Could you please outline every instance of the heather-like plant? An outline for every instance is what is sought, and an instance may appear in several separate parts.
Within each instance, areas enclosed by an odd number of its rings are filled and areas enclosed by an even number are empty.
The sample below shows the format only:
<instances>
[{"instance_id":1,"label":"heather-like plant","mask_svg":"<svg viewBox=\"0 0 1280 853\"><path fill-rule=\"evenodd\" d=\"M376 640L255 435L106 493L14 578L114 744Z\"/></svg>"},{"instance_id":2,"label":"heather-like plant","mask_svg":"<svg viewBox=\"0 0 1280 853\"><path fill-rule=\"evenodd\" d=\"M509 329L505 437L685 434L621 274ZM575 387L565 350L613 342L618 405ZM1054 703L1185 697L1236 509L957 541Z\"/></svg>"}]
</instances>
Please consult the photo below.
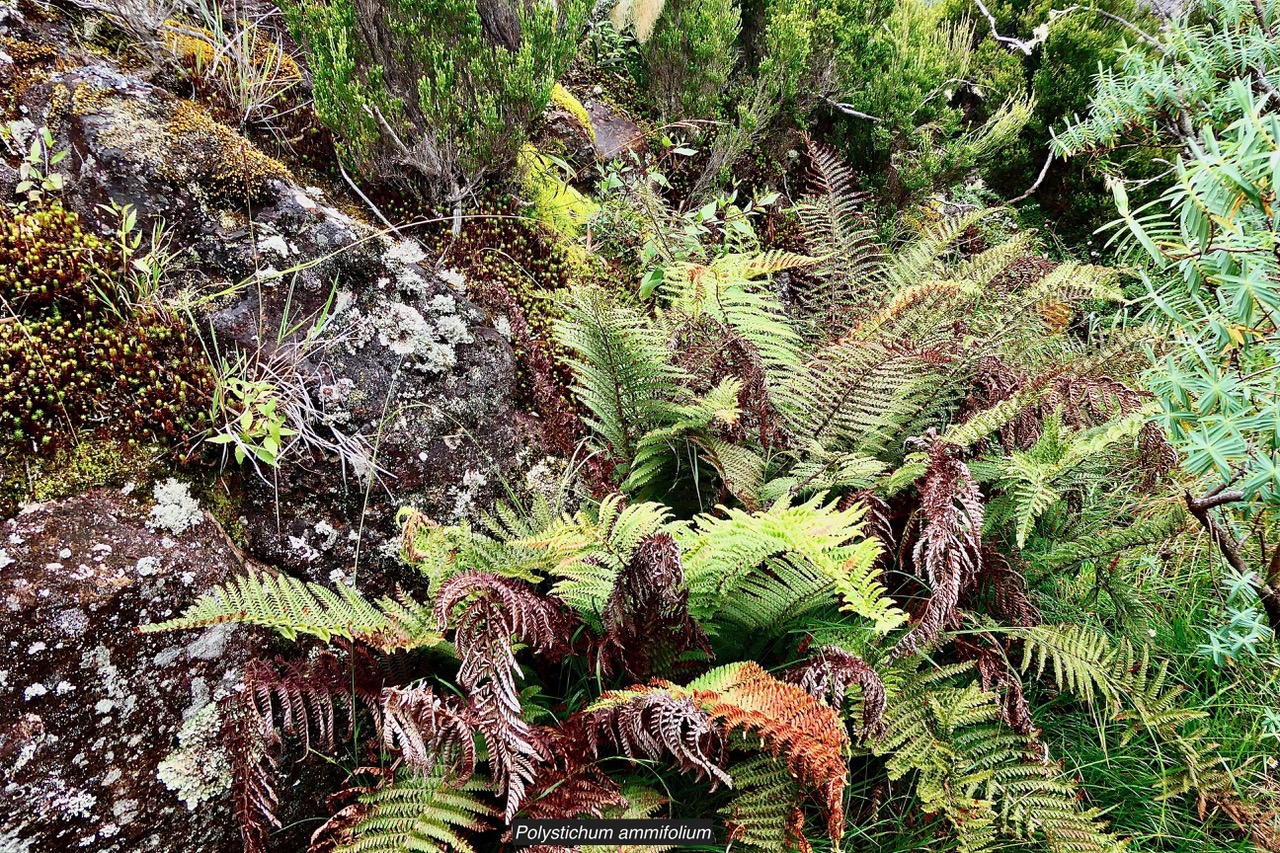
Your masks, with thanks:
<instances>
[{"instance_id":1,"label":"heather-like plant","mask_svg":"<svg viewBox=\"0 0 1280 853\"><path fill-rule=\"evenodd\" d=\"M508 4L505 0L403 0L374 4L340 0L283 3L293 33L306 48L310 64L317 112L338 138L345 162L356 169L389 175L396 168L415 172L431 196L457 198L461 186L514 161L530 126L548 104L556 77L572 57L590 4L584 0Z\"/></svg>"},{"instance_id":2,"label":"heather-like plant","mask_svg":"<svg viewBox=\"0 0 1280 853\"><path fill-rule=\"evenodd\" d=\"M649 37L639 47L648 93L663 120L715 119L720 113L721 101L737 62L737 42L741 24L738 0L668 0Z\"/></svg>"}]
</instances>

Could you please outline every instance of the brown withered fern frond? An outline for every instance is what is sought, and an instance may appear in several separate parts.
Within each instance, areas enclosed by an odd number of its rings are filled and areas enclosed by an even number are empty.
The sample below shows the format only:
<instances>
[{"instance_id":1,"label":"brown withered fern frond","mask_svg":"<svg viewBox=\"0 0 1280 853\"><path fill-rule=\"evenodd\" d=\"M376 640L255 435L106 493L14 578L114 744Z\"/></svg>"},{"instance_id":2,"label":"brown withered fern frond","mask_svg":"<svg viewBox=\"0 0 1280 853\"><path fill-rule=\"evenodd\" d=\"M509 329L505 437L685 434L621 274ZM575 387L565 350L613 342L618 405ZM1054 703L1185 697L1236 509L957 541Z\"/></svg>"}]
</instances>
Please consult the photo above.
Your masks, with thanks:
<instances>
[{"instance_id":1,"label":"brown withered fern frond","mask_svg":"<svg viewBox=\"0 0 1280 853\"><path fill-rule=\"evenodd\" d=\"M884 684L874 669L860 658L840 646L828 645L820 648L809 659L790 668L783 673L783 679L802 688L812 697L834 708L839 709L850 686L857 684L861 690L863 698L863 716L860 734L863 738L878 739L883 733L882 717L886 707L887 697Z\"/></svg>"},{"instance_id":2,"label":"brown withered fern frond","mask_svg":"<svg viewBox=\"0 0 1280 853\"><path fill-rule=\"evenodd\" d=\"M988 634L967 635L954 637L954 646L960 661L972 661L979 676L982 689L999 697L1001 721L1020 734L1029 736L1033 731L1034 725L1029 704L1025 696L1021 679L1008 660L1010 642L1000 640Z\"/></svg>"},{"instance_id":3,"label":"brown withered fern frond","mask_svg":"<svg viewBox=\"0 0 1280 853\"><path fill-rule=\"evenodd\" d=\"M418 772L431 773L442 759L448 759L451 763L449 776L463 782L474 773L476 762L475 734L478 723L472 710L455 696L439 696L432 688L419 686L407 688L386 688L381 694L381 739L385 748L399 754L405 765Z\"/></svg>"},{"instance_id":4,"label":"brown withered fern frond","mask_svg":"<svg viewBox=\"0 0 1280 853\"><path fill-rule=\"evenodd\" d=\"M603 614L604 637L598 648L601 669L609 677L620 671L628 678L638 682L654 676L668 676L688 652L701 652L704 659L710 659L711 653L707 635L688 612L688 595L679 547L669 533L655 533L641 539L623 570L618 575Z\"/></svg>"},{"instance_id":5,"label":"brown withered fern frond","mask_svg":"<svg viewBox=\"0 0 1280 853\"><path fill-rule=\"evenodd\" d=\"M882 546L875 565L882 570L886 569L897 548L898 539L894 531L892 517L892 508L889 503L870 489L863 489L841 497L838 507L842 512L858 505L864 507L866 511L862 523L864 534L879 540Z\"/></svg>"},{"instance_id":6,"label":"brown withered fern frond","mask_svg":"<svg viewBox=\"0 0 1280 853\"><path fill-rule=\"evenodd\" d=\"M932 593L911 628L889 654L895 659L914 653L931 642L954 618L961 595L973 582L982 566L982 548L980 537L983 521L983 497L973 476L959 456L959 449L933 438L929 450L928 469L920 487L921 500L919 512L923 519L922 529L912 554L917 573L923 575L930 585Z\"/></svg>"},{"instance_id":7,"label":"brown withered fern frond","mask_svg":"<svg viewBox=\"0 0 1280 853\"><path fill-rule=\"evenodd\" d=\"M222 737L231 759L233 809L239 824L246 853L259 853L265 849L268 827L281 825L275 813L279 804L274 782L286 736L299 741L305 754L314 750L332 752L339 741L352 736L356 718L362 711L379 718L378 696L382 688L374 666L351 667L334 652L324 651L309 660L293 661L252 659L245 667L242 692L226 699ZM365 655L367 651L353 650L352 654Z\"/></svg>"},{"instance_id":8,"label":"brown withered fern frond","mask_svg":"<svg viewBox=\"0 0 1280 853\"><path fill-rule=\"evenodd\" d=\"M240 830L241 840L245 853L265 853L269 829L281 826L277 813L279 800L274 779L279 763L275 753L279 737L273 726L267 724L252 708L250 703L232 700L227 702L220 739L230 760L232 809Z\"/></svg>"},{"instance_id":9,"label":"brown withered fern frond","mask_svg":"<svg viewBox=\"0 0 1280 853\"><path fill-rule=\"evenodd\" d=\"M570 717L563 726L567 741L585 747L586 757L591 759L614 755L671 763L677 769L711 781L713 790L721 784L730 785L731 781L724 768L728 748L724 733L686 690L658 679L649 686L607 692L589 708Z\"/></svg>"},{"instance_id":10,"label":"brown withered fern frond","mask_svg":"<svg viewBox=\"0 0 1280 853\"><path fill-rule=\"evenodd\" d=\"M559 760L554 768L541 770L529 791L519 816L525 819L569 819L579 817L604 818L608 810L627 807L629 803L617 784L589 761L581 761L580 745L563 742L563 733L557 732L549 735L549 747Z\"/></svg>"},{"instance_id":11,"label":"brown withered fern frond","mask_svg":"<svg viewBox=\"0 0 1280 853\"><path fill-rule=\"evenodd\" d=\"M490 769L497 790L506 790L505 816L509 821L517 812L539 764L550 758L542 733L524 719L516 680L521 673L512 648L515 641L528 645L535 653L553 660L568 655L582 622L557 597L540 595L529 583L484 572L471 571L452 577L441 586L434 611L441 630L452 627L461 663L456 679L467 697L478 729L484 734L489 750Z\"/></svg>"},{"instance_id":12,"label":"brown withered fern frond","mask_svg":"<svg viewBox=\"0 0 1280 853\"><path fill-rule=\"evenodd\" d=\"M1013 627L1027 628L1042 624L1041 613L1030 597L1024 576L1010 563L1010 558L995 548L984 546L982 553L982 565L974 585L961 596L961 605L967 609L978 610L1000 619L1002 624Z\"/></svg>"},{"instance_id":13,"label":"brown withered fern frond","mask_svg":"<svg viewBox=\"0 0 1280 853\"><path fill-rule=\"evenodd\" d=\"M837 710L817 700L801 687L778 680L753 661L718 668L690 685L697 703L727 732L738 732L758 738L770 754L784 761L797 782L818 800L826 822L827 835L837 844L844 830L843 795L848 776L844 755L849 744L847 732Z\"/></svg>"}]
</instances>

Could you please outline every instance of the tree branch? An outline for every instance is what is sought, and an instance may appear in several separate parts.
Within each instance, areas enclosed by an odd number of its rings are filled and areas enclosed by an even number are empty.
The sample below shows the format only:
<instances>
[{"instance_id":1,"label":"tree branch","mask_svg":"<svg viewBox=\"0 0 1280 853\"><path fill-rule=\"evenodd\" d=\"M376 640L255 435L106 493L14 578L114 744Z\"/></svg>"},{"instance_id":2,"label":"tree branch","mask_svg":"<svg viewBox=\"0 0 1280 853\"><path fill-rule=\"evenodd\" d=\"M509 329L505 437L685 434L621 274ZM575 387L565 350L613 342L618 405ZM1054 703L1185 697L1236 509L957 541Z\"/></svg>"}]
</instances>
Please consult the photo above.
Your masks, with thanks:
<instances>
[{"instance_id":1,"label":"tree branch","mask_svg":"<svg viewBox=\"0 0 1280 853\"><path fill-rule=\"evenodd\" d=\"M1033 50L1042 40L1038 37L1028 40L1024 40L999 34L995 17L987 8L981 0L972 0L989 22L992 36L996 41L1008 47L1019 50L1029 57Z\"/></svg>"},{"instance_id":2,"label":"tree branch","mask_svg":"<svg viewBox=\"0 0 1280 853\"><path fill-rule=\"evenodd\" d=\"M1229 534L1210 512L1215 507L1243 500L1244 493L1219 488L1202 498L1197 498L1188 491L1183 494L1188 510L1209 535L1228 564L1237 572L1244 576L1251 573L1241 554L1233 536ZM1267 615L1269 624L1273 632L1280 638L1280 592L1268 582L1269 578L1259 578L1253 586Z\"/></svg>"}]
</instances>

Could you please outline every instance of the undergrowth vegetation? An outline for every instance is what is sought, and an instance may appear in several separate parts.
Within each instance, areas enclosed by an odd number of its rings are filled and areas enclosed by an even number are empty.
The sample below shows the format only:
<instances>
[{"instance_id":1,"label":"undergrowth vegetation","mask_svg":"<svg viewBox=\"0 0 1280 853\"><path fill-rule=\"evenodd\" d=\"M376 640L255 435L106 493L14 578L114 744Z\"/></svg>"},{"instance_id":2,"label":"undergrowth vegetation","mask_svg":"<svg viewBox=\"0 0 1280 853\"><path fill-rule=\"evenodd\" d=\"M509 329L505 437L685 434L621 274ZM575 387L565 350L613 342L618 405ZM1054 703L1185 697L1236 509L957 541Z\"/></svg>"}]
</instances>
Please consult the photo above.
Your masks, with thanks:
<instances>
[{"instance_id":1,"label":"undergrowth vegetation","mask_svg":"<svg viewBox=\"0 0 1280 853\"><path fill-rule=\"evenodd\" d=\"M1280 240L1280 7L1275 0L1207 0L1168 20L1124 0L1080 6L970 0L626 0L619 4L437 0L283 2L298 56L261 21L212 11L139 22L219 118L288 140L315 111L341 156L337 172L290 160L413 248L419 264L480 308L493 346L510 348L522 431L556 476L505 483L505 499L452 517L405 505L397 518L403 583L371 593L354 566L325 586L246 559L246 573L174 606L144 634L240 623L279 636L215 709L245 851L268 851L281 824L284 762L328 763L346 778L327 808L315 803L311 853L505 850L516 818L716 817L721 850L1280 851L1280 520ZM0 213L0 448L18 454L65 451L81 434L162 445L192 463L254 469L264 480L297 461L335 456L381 488L376 442L324 431L301 365L325 360L332 304L255 355L226 356L172 297L163 227L147 236L130 207L113 209L117 234L92 235L69 207L46 136L22 146L19 194Z\"/></svg>"}]
</instances>

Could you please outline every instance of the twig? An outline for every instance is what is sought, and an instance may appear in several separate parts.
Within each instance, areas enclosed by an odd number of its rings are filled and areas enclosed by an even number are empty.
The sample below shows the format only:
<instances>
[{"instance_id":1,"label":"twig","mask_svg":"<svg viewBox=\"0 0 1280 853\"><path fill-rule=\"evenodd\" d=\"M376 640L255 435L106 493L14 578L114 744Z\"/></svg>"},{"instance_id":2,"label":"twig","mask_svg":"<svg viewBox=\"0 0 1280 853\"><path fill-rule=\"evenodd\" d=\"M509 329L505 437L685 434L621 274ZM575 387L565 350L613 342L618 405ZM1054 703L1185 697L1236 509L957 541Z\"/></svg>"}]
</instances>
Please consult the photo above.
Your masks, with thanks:
<instances>
[{"instance_id":1,"label":"twig","mask_svg":"<svg viewBox=\"0 0 1280 853\"><path fill-rule=\"evenodd\" d=\"M850 103L838 102L830 98L824 100L830 105L842 113L853 117L860 118L876 122L883 120L876 116L856 110Z\"/></svg>"},{"instance_id":2,"label":"twig","mask_svg":"<svg viewBox=\"0 0 1280 853\"><path fill-rule=\"evenodd\" d=\"M360 189L350 177L339 159L338 164L341 175L349 186L385 226L402 238L404 238L404 234L386 218L377 206Z\"/></svg>"},{"instance_id":3,"label":"twig","mask_svg":"<svg viewBox=\"0 0 1280 853\"><path fill-rule=\"evenodd\" d=\"M1050 167L1055 157L1054 152L1051 147L1048 155L1034 183L1023 193L1007 202L1010 205L1018 203L1027 199L1039 189L1046 177Z\"/></svg>"},{"instance_id":4,"label":"twig","mask_svg":"<svg viewBox=\"0 0 1280 853\"><path fill-rule=\"evenodd\" d=\"M1043 40L1038 37L1028 40L1024 40L1013 37L1000 35L997 29L997 23L994 16L980 0L972 0L989 22L993 38L1004 46L1019 49L1025 55L1030 56L1033 50Z\"/></svg>"}]
</instances>

